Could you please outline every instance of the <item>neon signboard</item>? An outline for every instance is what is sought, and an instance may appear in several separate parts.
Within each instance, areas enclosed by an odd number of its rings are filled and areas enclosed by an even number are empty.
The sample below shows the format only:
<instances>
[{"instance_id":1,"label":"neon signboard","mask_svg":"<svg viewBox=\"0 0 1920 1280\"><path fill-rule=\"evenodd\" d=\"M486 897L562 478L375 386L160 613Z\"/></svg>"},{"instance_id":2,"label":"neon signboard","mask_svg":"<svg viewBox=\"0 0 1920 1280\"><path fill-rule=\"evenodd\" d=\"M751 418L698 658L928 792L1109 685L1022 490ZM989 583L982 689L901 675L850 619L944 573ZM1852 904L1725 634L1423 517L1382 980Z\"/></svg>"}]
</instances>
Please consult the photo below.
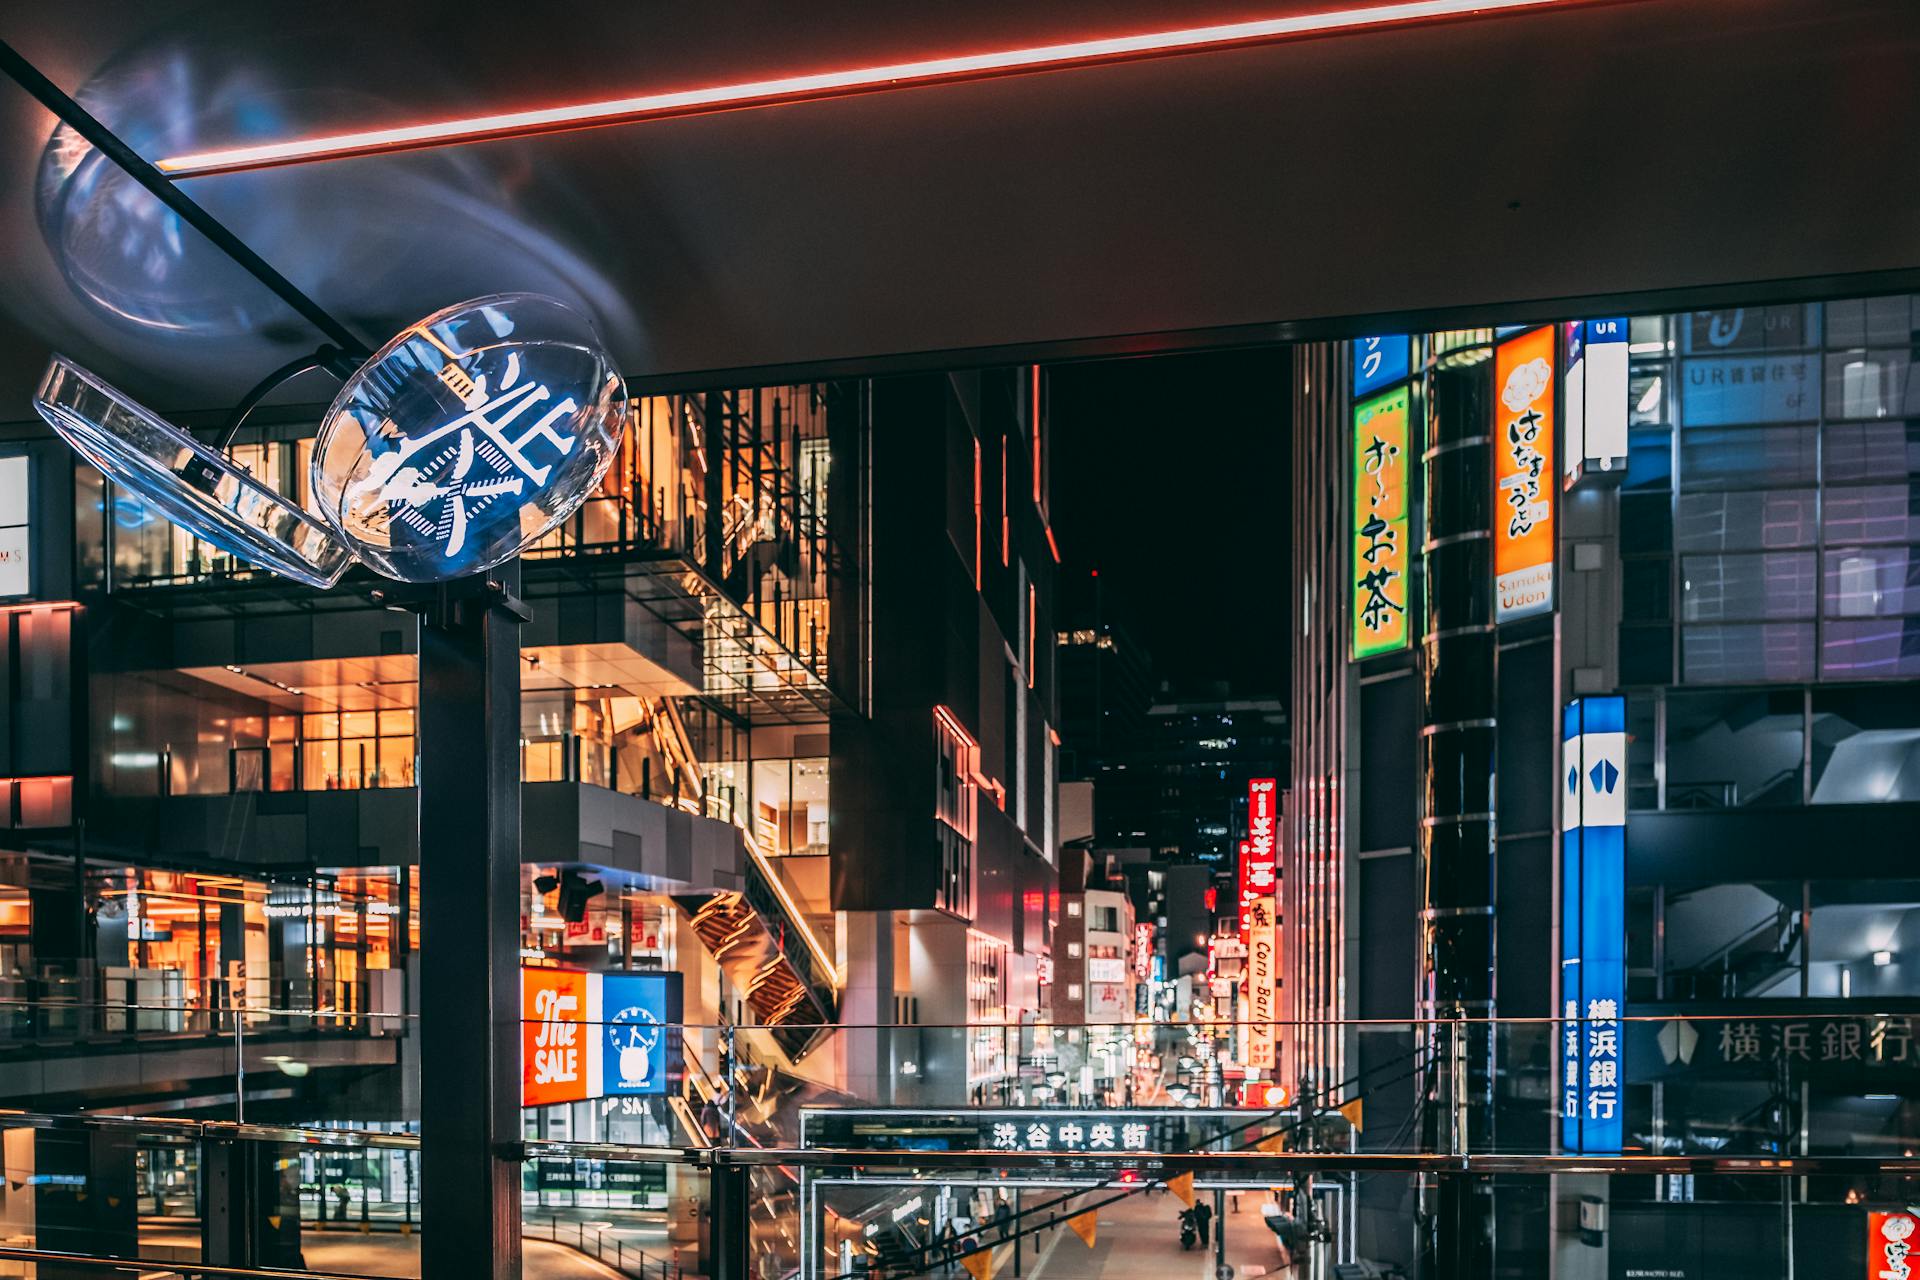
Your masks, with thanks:
<instances>
[{"instance_id":1,"label":"neon signboard","mask_svg":"<svg viewBox=\"0 0 1920 1280\"><path fill-rule=\"evenodd\" d=\"M682 1075L683 978L672 972L606 973L527 966L522 969L522 1106L531 1107L613 1096L663 1096L676 1090Z\"/></svg>"},{"instance_id":2,"label":"neon signboard","mask_svg":"<svg viewBox=\"0 0 1920 1280\"><path fill-rule=\"evenodd\" d=\"M61 356L54 357L34 399L39 414L90 464L161 511L175 525L239 559L314 587L329 587L356 561L400 581L432 583L486 570L516 555L580 507L610 467L626 425L626 388L587 320L557 301L531 294L502 294L447 307L403 331L349 376L323 420L312 453L309 481L317 516L276 492L233 461Z\"/></svg>"},{"instance_id":3,"label":"neon signboard","mask_svg":"<svg viewBox=\"0 0 1920 1280\"><path fill-rule=\"evenodd\" d=\"M522 1106L534 1106L583 1100L598 1094L592 1076L598 1075L599 1058L588 1051L588 976L585 972L551 969L522 969Z\"/></svg>"},{"instance_id":4,"label":"neon signboard","mask_svg":"<svg viewBox=\"0 0 1920 1280\"><path fill-rule=\"evenodd\" d=\"M1277 868L1276 838L1277 824L1277 783L1275 779L1250 779L1248 786L1248 839L1242 843L1239 873L1241 931L1243 939L1250 924L1252 904L1259 898L1272 899L1276 890Z\"/></svg>"},{"instance_id":5,"label":"neon signboard","mask_svg":"<svg viewBox=\"0 0 1920 1280\"><path fill-rule=\"evenodd\" d=\"M1624 1139L1624 1066L1619 1023L1625 1005L1625 904L1626 744L1624 698L1606 696L1576 699L1564 709L1561 769L1562 806L1561 1109L1563 1150L1586 1154L1619 1153Z\"/></svg>"},{"instance_id":6,"label":"neon signboard","mask_svg":"<svg viewBox=\"0 0 1920 1280\"><path fill-rule=\"evenodd\" d=\"M1352 609L1351 653L1356 660L1405 648L1410 641L1408 599L1410 465L1409 388L1403 386L1354 406Z\"/></svg>"},{"instance_id":7,"label":"neon signboard","mask_svg":"<svg viewBox=\"0 0 1920 1280\"><path fill-rule=\"evenodd\" d=\"M1352 342L1352 393L1356 398L1408 378L1411 366L1411 345L1409 336L1404 334L1357 339Z\"/></svg>"},{"instance_id":8,"label":"neon signboard","mask_svg":"<svg viewBox=\"0 0 1920 1280\"><path fill-rule=\"evenodd\" d=\"M588 975L600 985L599 1006L604 1019L600 1032L603 1092L609 1096L661 1096L672 1092L680 1074L683 983L680 973L611 973Z\"/></svg>"},{"instance_id":9,"label":"neon signboard","mask_svg":"<svg viewBox=\"0 0 1920 1280\"><path fill-rule=\"evenodd\" d=\"M1552 326L1539 328L1500 344L1495 350L1494 499L1493 531L1496 621L1503 622L1552 610L1555 543L1554 437L1555 431L1555 330Z\"/></svg>"},{"instance_id":10,"label":"neon signboard","mask_svg":"<svg viewBox=\"0 0 1920 1280\"><path fill-rule=\"evenodd\" d=\"M1868 1213L1867 1276L1871 1280L1903 1280L1910 1275L1914 1264L1910 1259L1916 1243L1914 1237L1920 1230L1920 1219L1910 1212L1873 1210Z\"/></svg>"}]
</instances>

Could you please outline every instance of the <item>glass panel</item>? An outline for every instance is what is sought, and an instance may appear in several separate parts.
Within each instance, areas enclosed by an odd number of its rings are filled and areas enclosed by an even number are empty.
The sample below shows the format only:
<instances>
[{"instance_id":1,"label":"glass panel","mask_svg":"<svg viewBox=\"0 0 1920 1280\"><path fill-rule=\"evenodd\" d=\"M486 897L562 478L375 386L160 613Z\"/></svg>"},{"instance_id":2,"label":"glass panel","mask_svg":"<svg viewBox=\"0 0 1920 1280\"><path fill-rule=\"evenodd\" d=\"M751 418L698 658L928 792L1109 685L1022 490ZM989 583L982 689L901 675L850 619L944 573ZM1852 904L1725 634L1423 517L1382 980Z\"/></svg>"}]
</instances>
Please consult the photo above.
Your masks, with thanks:
<instances>
[{"instance_id":1,"label":"glass panel","mask_svg":"<svg viewBox=\"0 0 1920 1280\"><path fill-rule=\"evenodd\" d=\"M1689 354L1791 350L1820 344L1820 304L1789 304L1774 306L1692 312L1680 318L1682 350Z\"/></svg>"},{"instance_id":2,"label":"glass panel","mask_svg":"<svg viewBox=\"0 0 1920 1280\"><path fill-rule=\"evenodd\" d=\"M377 764L377 744L373 738L348 739L341 744L342 780L341 785L354 788L370 785L370 775Z\"/></svg>"},{"instance_id":3,"label":"glass panel","mask_svg":"<svg viewBox=\"0 0 1920 1280\"><path fill-rule=\"evenodd\" d=\"M1667 805L1668 809L1741 807L1800 803L1803 746L1802 695L1800 691L1765 692L1743 690L1719 692L1673 692L1668 696L1666 738Z\"/></svg>"},{"instance_id":4,"label":"glass panel","mask_svg":"<svg viewBox=\"0 0 1920 1280\"><path fill-rule=\"evenodd\" d=\"M339 750L337 742L308 740L304 746L302 774L305 789L333 789L340 786L339 773Z\"/></svg>"},{"instance_id":5,"label":"glass panel","mask_svg":"<svg viewBox=\"0 0 1920 1280\"><path fill-rule=\"evenodd\" d=\"M1663 622L1669 620L1671 613L1670 584L1670 560L1662 559L1625 560L1622 565L1622 619L1628 622Z\"/></svg>"},{"instance_id":6,"label":"glass panel","mask_svg":"<svg viewBox=\"0 0 1920 1280\"><path fill-rule=\"evenodd\" d=\"M1663 492L1648 494L1622 494L1620 501L1620 541L1622 555L1665 553L1673 548L1673 512L1669 496Z\"/></svg>"},{"instance_id":7,"label":"glass panel","mask_svg":"<svg viewBox=\"0 0 1920 1280\"><path fill-rule=\"evenodd\" d=\"M1756 354L1749 356L1711 357L1681 361L1681 425L1686 428L1780 422L1812 421L1820 417L1820 357L1816 354Z\"/></svg>"},{"instance_id":8,"label":"glass panel","mask_svg":"<svg viewBox=\"0 0 1920 1280\"><path fill-rule=\"evenodd\" d=\"M1723 683L1746 681L1786 681L1811 679L1814 667L1815 630L1813 624L1777 623L1757 625L1701 625L1682 628L1683 679L1688 682Z\"/></svg>"},{"instance_id":9,"label":"glass panel","mask_svg":"<svg viewBox=\"0 0 1920 1280\"><path fill-rule=\"evenodd\" d=\"M1683 487L1689 491L1705 489L1806 486L1818 482L1817 449L1819 433L1811 427L1796 426L1775 428L1718 428L1687 431L1681 436L1681 473Z\"/></svg>"},{"instance_id":10,"label":"glass panel","mask_svg":"<svg viewBox=\"0 0 1920 1280\"><path fill-rule=\"evenodd\" d=\"M1652 810L1658 808L1658 792L1656 772L1656 728L1657 697L1651 694L1634 694L1627 699L1627 728L1628 740L1627 763L1628 799L1630 809Z\"/></svg>"},{"instance_id":11,"label":"glass panel","mask_svg":"<svg viewBox=\"0 0 1920 1280\"><path fill-rule=\"evenodd\" d=\"M1827 345L1837 348L1909 343L1914 330L1911 296L1898 296L1830 302L1825 305L1827 323Z\"/></svg>"},{"instance_id":12,"label":"glass panel","mask_svg":"<svg viewBox=\"0 0 1920 1280\"><path fill-rule=\"evenodd\" d=\"M1904 476L1910 481L1920 478L1920 421L1886 421L1882 422L1835 424L1824 428L1824 458L1825 478L1828 483L1873 483L1894 481Z\"/></svg>"},{"instance_id":13,"label":"glass panel","mask_svg":"<svg viewBox=\"0 0 1920 1280\"><path fill-rule=\"evenodd\" d=\"M1836 550L1825 553L1824 610L1827 617L1864 618L1920 613L1920 548L1905 546Z\"/></svg>"},{"instance_id":14,"label":"glass panel","mask_svg":"<svg viewBox=\"0 0 1920 1280\"><path fill-rule=\"evenodd\" d=\"M1920 542L1920 485L1903 483L1890 485L1835 487L1825 491L1824 524L1826 539L1832 543Z\"/></svg>"},{"instance_id":15,"label":"glass panel","mask_svg":"<svg viewBox=\"0 0 1920 1280\"><path fill-rule=\"evenodd\" d=\"M1800 922L1801 886L1799 882L1722 883L1667 893L1665 906L1662 984L1666 999L1678 1001L1799 997L1803 954Z\"/></svg>"},{"instance_id":16,"label":"glass panel","mask_svg":"<svg viewBox=\"0 0 1920 1280\"><path fill-rule=\"evenodd\" d=\"M1630 431L1628 463L1623 488L1632 491L1664 491L1670 487L1672 469L1670 432L1664 427L1637 428Z\"/></svg>"},{"instance_id":17,"label":"glass panel","mask_svg":"<svg viewBox=\"0 0 1920 1280\"><path fill-rule=\"evenodd\" d=\"M1920 676L1920 618L1908 617L1870 620L1837 620L1826 623L1822 639L1821 672L1824 677L1836 679L1882 679Z\"/></svg>"},{"instance_id":18,"label":"glass panel","mask_svg":"<svg viewBox=\"0 0 1920 1280\"><path fill-rule=\"evenodd\" d=\"M1920 687L1908 685L1868 689L1819 689L1812 694L1812 803L1865 803L1920 800Z\"/></svg>"},{"instance_id":19,"label":"glass panel","mask_svg":"<svg viewBox=\"0 0 1920 1280\"><path fill-rule=\"evenodd\" d=\"M1920 388L1913 379L1909 352L1904 350L1882 349L1829 354L1825 359L1827 417L1832 418L1869 419L1920 415Z\"/></svg>"},{"instance_id":20,"label":"glass panel","mask_svg":"<svg viewBox=\"0 0 1920 1280\"><path fill-rule=\"evenodd\" d=\"M1818 492L1813 488L1760 492L1682 493L1674 542L1678 549L1698 551L1779 549L1814 546ZM1869 540L1850 537L1846 541Z\"/></svg>"},{"instance_id":21,"label":"glass panel","mask_svg":"<svg viewBox=\"0 0 1920 1280\"><path fill-rule=\"evenodd\" d=\"M1755 555L1689 556L1682 558L1682 615L1684 621L1763 620L1813 617L1816 606L1816 556L1811 551Z\"/></svg>"},{"instance_id":22,"label":"glass panel","mask_svg":"<svg viewBox=\"0 0 1920 1280\"><path fill-rule=\"evenodd\" d=\"M375 785L386 787L410 787L414 785L414 741L412 737L389 737L378 740L378 777Z\"/></svg>"},{"instance_id":23,"label":"glass panel","mask_svg":"<svg viewBox=\"0 0 1920 1280\"><path fill-rule=\"evenodd\" d=\"M1920 996L1920 882L1909 880L1813 880L1807 888L1811 901L1809 995L1816 998L1878 998Z\"/></svg>"}]
</instances>

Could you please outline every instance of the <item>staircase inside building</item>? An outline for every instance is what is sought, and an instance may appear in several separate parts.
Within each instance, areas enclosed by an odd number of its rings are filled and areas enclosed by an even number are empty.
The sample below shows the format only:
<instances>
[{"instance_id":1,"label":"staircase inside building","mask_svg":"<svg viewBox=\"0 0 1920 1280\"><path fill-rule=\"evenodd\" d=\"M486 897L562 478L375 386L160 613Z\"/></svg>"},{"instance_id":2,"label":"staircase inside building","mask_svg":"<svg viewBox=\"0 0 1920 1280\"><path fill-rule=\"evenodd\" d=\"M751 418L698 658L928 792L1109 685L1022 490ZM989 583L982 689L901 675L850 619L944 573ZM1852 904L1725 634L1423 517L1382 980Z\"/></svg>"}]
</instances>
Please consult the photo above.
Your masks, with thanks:
<instances>
[{"instance_id":1,"label":"staircase inside building","mask_svg":"<svg viewBox=\"0 0 1920 1280\"><path fill-rule=\"evenodd\" d=\"M744 993L749 1006L791 1061L797 1062L816 1046L837 1016L837 993L833 971L801 914L750 843L743 865L743 889L675 896L675 901L688 915L692 928L734 984Z\"/></svg>"}]
</instances>

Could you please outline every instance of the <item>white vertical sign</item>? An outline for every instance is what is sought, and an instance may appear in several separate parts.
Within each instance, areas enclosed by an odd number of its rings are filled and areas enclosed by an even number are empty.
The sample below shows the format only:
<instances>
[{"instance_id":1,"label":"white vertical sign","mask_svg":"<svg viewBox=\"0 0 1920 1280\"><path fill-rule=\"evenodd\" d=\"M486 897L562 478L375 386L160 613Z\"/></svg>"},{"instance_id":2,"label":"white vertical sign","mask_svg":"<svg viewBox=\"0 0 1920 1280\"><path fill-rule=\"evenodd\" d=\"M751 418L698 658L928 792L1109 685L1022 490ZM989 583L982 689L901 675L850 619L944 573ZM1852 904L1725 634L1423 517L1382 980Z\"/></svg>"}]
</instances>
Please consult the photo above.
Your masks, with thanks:
<instances>
[{"instance_id":1,"label":"white vertical sign","mask_svg":"<svg viewBox=\"0 0 1920 1280\"><path fill-rule=\"evenodd\" d=\"M1249 1029L1246 1067L1272 1069L1275 1065L1277 994L1276 932L1272 897L1256 898L1249 907L1248 1012Z\"/></svg>"},{"instance_id":2,"label":"white vertical sign","mask_svg":"<svg viewBox=\"0 0 1920 1280\"><path fill-rule=\"evenodd\" d=\"M0 597L20 596L31 593L30 530L30 459L23 455L0 458Z\"/></svg>"}]
</instances>

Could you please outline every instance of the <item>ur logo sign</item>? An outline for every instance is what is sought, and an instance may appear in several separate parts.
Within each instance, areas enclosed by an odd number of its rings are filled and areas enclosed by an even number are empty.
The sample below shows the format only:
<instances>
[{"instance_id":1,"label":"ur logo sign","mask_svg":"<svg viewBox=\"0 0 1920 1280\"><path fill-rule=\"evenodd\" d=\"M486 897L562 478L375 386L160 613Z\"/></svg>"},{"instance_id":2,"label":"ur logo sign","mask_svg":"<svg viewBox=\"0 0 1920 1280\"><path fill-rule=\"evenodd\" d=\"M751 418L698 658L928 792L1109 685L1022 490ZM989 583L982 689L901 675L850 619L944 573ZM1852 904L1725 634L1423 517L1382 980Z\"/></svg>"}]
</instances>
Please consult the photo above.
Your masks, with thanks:
<instances>
[{"instance_id":1,"label":"ur logo sign","mask_svg":"<svg viewBox=\"0 0 1920 1280\"><path fill-rule=\"evenodd\" d=\"M1603 760L1594 765L1588 775L1596 792L1610 795L1615 791L1619 777L1619 771L1611 761Z\"/></svg>"}]
</instances>

